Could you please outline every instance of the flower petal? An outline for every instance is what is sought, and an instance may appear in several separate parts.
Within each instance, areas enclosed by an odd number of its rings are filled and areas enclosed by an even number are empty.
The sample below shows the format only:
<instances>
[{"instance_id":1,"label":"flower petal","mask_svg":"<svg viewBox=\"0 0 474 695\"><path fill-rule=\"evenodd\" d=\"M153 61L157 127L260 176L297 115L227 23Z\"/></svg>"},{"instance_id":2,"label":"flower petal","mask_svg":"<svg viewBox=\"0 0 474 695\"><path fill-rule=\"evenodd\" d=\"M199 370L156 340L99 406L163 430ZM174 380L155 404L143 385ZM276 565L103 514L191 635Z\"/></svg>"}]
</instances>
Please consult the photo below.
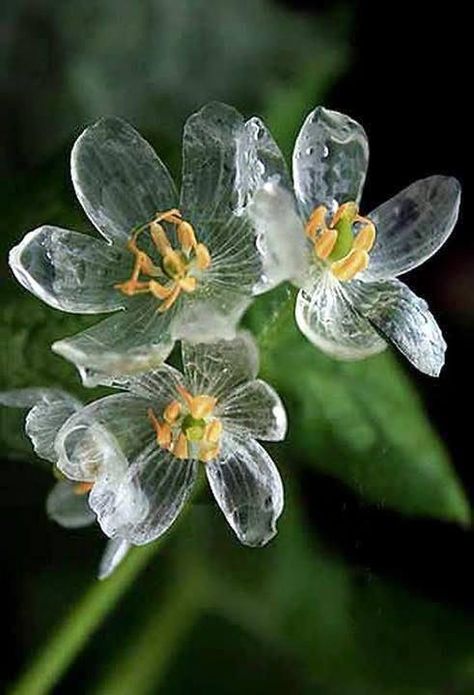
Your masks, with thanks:
<instances>
[{"instance_id":1,"label":"flower petal","mask_svg":"<svg viewBox=\"0 0 474 695\"><path fill-rule=\"evenodd\" d=\"M388 340L393 343L416 368L431 376L438 376L444 363L446 345L440 329L424 300L416 296L408 287L398 280L370 282L355 281L351 283L350 292L352 300L360 313Z\"/></svg>"},{"instance_id":2,"label":"flower petal","mask_svg":"<svg viewBox=\"0 0 474 695\"><path fill-rule=\"evenodd\" d=\"M217 342L212 344L182 342L182 358L186 382L190 390L195 394L206 394L211 395L219 399L223 398L239 385L256 377L259 366L259 357L257 348L250 333L241 331L234 340Z\"/></svg>"},{"instance_id":3,"label":"flower petal","mask_svg":"<svg viewBox=\"0 0 474 695\"><path fill-rule=\"evenodd\" d=\"M196 293L182 298L179 309L172 324L172 335L175 340L186 340L192 342L210 343L219 340L230 340L235 337L237 328L241 318L251 302L250 294L240 292L237 283L238 274L236 267L234 288L219 282L215 273L212 277L212 281L207 284L203 293Z\"/></svg>"},{"instance_id":4,"label":"flower petal","mask_svg":"<svg viewBox=\"0 0 474 695\"><path fill-rule=\"evenodd\" d=\"M209 483L215 498L231 527L241 542L249 546L263 546L276 535L276 522L283 509L283 486L278 470L268 453L251 437L244 438L234 435L225 439L222 458L207 463L205 468Z\"/></svg>"},{"instance_id":5,"label":"flower petal","mask_svg":"<svg viewBox=\"0 0 474 695\"><path fill-rule=\"evenodd\" d=\"M25 235L21 243L10 251L9 264L17 280L28 290L54 308L74 313L95 313L111 311L124 306L124 295L114 289L114 285L122 280L129 272L130 260L126 252L87 235L51 226L43 226Z\"/></svg>"},{"instance_id":6,"label":"flower petal","mask_svg":"<svg viewBox=\"0 0 474 695\"><path fill-rule=\"evenodd\" d=\"M443 176L434 176L417 181L408 187L372 212L369 216L376 226L377 232L376 242L370 254L370 264L363 277L371 280L389 278L402 274L421 264L435 253L444 243L451 233L457 221L461 194L460 184L455 178Z\"/></svg>"},{"instance_id":7,"label":"flower petal","mask_svg":"<svg viewBox=\"0 0 474 695\"><path fill-rule=\"evenodd\" d=\"M38 456L55 464L57 458L54 448L54 440L61 427L71 415L83 406L80 402L68 394L58 389L35 388L8 391L0 393L0 404L12 407L31 408L26 417L25 428L26 433L32 442L35 451Z\"/></svg>"},{"instance_id":8,"label":"flower petal","mask_svg":"<svg viewBox=\"0 0 474 695\"><path fill-rule=\"evenodd\" d=\"M88 495L79 495L74 493L74 484L69 481L65 480L57 482L48 495L46 503L46 509L49 517L63 527L71 529L84 527L92 524L95 520L95 516L88 503Z\"/></svg>"},{"instance_id":9,"label":"flower petal","mask_svg":"<svg viewBox=\"0 0 474 695\"><path fill-rule=\"evenodd\" d=\"M177 459L169 452L158 447L157 442L152 442L144 449L131 465L121 483L113 489L109 488L105 494L95 486L91 493L91 505L96 512L102 530L111 537L121 537L136 545L146 544L161 536L174 522L191 494L197 477L198 465L196 461ZM141 511L137 515L130 514L131 502L136 499L140 500L138 507Z\"/></svg>"},{"instance_id":10,"label":"flower petal","mask_svg":"<svg viewBox=\"0 0 474 695\"><path fill-rule=\"evenodd\" d=\"M112 483L120 481L130 464L150 442L154 441L154 431L147 415L151 402L147 399L127 393L118 393L95 401L83 407L66 421L56 437L55 448L57 459L57 467L69 480L95 483L100 478L105 478Z\"/></svg>"},{"instance_id":11,"label":"flower petal","mask_svg":"<svg viewBox=\"0 0 474 695\"><path fill-rule=\"evenodd\" d=\"M185 124L183 139L183 179L180 206L183 217L189 220L195 228L199 240L208 246L211 257L211 267L206 273L206 278L228 288L235 288L242 294L251 295L253 288L260 280L262 273L262 262L256 246L256 233L252 221L242 211L242 203L246 198L253 183L249 180L246 144L247 136L243 118L235 109L224 104L212 103L191 116Z\"/></svg>"},{"instance_id":12,"label":"flower petal","mask_svg":"<svg viewBox=\"0 0 474 695\"><path fill-rule=\"evenodd\" d=\"M317 347L332 357L343 360L355 360L364 358L382 351L387 345L367 320L356 311L347 295L347 282L345 288L329 271L315 272L298 294L295 310L295 316L297 324L302 333Z\"/></svg>"},{"instance_id":13,"label":"flower petal","mask_svg":"<svg viewBox=\"0 0 474 695\"><path fill-rule=\"evenodd\" d=\"M270 441L280 441L284 439L287 429L287 417L282 401L274 389L268 384L260 379L243 384L235 389L222 401L216 414L222 419L226 431L235 431L249 435L255 438Z\"/></svg>"},{"instance_id":14,"label":"flower petal","mask_svg":"<svg viewBox=\"0 0 474 695\"><path fill-rule=\"evenodd\" d=\"M116 538L118 539L112 539L107 542L106 547L99 566L98 578L101 580L105 579L111 575L125 557L131 545L124 539Z\"/></svg>"},{"instance_id":15,"label":"flower petal","mask_svg":"<svg viewBox=\"0 0 474 695\"><path fill-rule=\"evenodd\" d=\"M108 318L88 329L71 337L55 342L52 346L53 351L75 364L81 375L84 385L93 386L104 382L113 377L146 371L160 365L171 352L174 342L170 332L170 327L174 314L174 308L164 313L156 312L156 300L150 297L136 298L136 302L126 310Z\"/></svg>"},{"instance_id":16,"label":"flower petal","mask_svg":"<svg viewBox=\"0 0 474 695\"><path fill-rule=\"evenodd\" d=\"M306 219L316 206L323 204L330 209L335 207L335 203L340 204L349 201L359 202L365 180L368 163L369 151L367 137L361 125L346 115L319 107L309 114L297 138L293 155L293 174L296 195L300 205L301 212Z\"/></svg>"},{"instance_id":17,"label":"flower petal","mask_svg":"<svg viewBox=\"0 0 474 695\"><path fill-rule=\"evenodd\" d=\"M106 239L123 244L131 236L132 229L151 220L157 211L162 211L175 207L177 202L177 194L172 180L166 168L147 141L142 138L137 131L123 120L116 118L103 118L85 130L76 141L71 154L71 174L77 196L89 218Z\"/></svg>"},{"instance_id":18,"label":"flower petal","mask_svg":"<svg viewBox=\"0 0 474 695\"><path fill-rule=\"evenodd\" d=\"M148 398L152 403L154 408L161 411L170 401L176 398L179 386L184 386L183 379L183 375L176 369L166 364L157 369L136 376L120 378L117 379L110 385L127 390L141 398Z\"/></svg>"},{"instance_id":19,"label":"flower petal","mask_svg":"<svg viewBox=\"0 0 474 695\"><path fill-rule=\"evenodd\" d=\"M307 242L300 216L296 210L294 196L276 181L270 181L263 185L254 195L246 211L258 231L257 246L261 255L263 264L263 274L260 284L253 289L255 293L263 292L283 281L289 279L299 285L309 268L309 256L307 248Z\"/></svg>"}]
</instances>

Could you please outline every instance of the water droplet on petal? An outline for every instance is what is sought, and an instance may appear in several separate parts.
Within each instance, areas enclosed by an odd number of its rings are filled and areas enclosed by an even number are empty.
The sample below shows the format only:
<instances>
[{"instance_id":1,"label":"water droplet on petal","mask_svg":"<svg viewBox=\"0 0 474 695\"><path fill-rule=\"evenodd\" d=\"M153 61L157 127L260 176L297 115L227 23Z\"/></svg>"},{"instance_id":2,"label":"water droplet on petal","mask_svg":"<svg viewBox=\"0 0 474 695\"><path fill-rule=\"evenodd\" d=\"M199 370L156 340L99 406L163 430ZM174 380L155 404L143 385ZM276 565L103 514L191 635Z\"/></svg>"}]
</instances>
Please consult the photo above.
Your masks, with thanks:
<instances>
[{"instance_id":1,"label":"water droplet on petal","mask_svg":"<svg viewBox=\"0 0 474 695\"><path fill-rule=\"evenodd\" d=\"M327 158L329 155L329 149L326 144L325 146L324 144L322 155L323 158Z\"/></svg>"}]
</instances>

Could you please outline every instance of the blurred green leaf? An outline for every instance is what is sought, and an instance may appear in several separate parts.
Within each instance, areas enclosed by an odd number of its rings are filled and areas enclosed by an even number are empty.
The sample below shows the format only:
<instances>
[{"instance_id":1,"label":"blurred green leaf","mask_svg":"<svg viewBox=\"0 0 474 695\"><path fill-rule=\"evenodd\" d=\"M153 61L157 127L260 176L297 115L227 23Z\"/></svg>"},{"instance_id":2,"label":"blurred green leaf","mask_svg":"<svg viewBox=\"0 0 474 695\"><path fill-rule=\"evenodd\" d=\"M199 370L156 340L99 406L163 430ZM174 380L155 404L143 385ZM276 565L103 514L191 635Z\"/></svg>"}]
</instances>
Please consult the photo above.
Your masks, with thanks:
<instances>
[{"instance_id":1,"label":"blurred green leaf","mask_svg":"<svg viewBox=\"0 0 474 695\"><path fill-rule=\"evenodd\" d=\"M442 445L429 423L417 393L390 350L378 356L359 362L341 362L330 359L312 345L299 333L293 318L295 290L282 287L264 297L259 298L248 314L248 323L258 337L261 350L262 376L273 384L285 401L290 417L289 435L285 444L288 462L301 461L306 465L340 479L371 503L390 507L406 514L424 515L465 523L470 520L470 509L461 485Z\"/></svg>"},{"instance_id":2,"label":"blurred green leaf","mask_svg":"<svg viewBox=\"0 0 474 695\"><path fill-rule=\"evenodd\" d=\"M243 629L281 655L307 683L309 692L319 684L323 686L322 692L352 695L432 695L456 691L456 685L471 682L474 647L472 616L414 594L397 584L350 567L339 557L327 551L317 537L307 529L297 497L288 484L286 510L280 525L278 536L266 547L258 551L242 548L226 533L217 509L195 509L189 518L195 533L188 528L186 537L181 536L181 542L192 547L197 565L208 572L210 610ZM210 667L205 660L201 668ZM180 661L182 672L188 671Z\"/></svg>"}]
</instances>

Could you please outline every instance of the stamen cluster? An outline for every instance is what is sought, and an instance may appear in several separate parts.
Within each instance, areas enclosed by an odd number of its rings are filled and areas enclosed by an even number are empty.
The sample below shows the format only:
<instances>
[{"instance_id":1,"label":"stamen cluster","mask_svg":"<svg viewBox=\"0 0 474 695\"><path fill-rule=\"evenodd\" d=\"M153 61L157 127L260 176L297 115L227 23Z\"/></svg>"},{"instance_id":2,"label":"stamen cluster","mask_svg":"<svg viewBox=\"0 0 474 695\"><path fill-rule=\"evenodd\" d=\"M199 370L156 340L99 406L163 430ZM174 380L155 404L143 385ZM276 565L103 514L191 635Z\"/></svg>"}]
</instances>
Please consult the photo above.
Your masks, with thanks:
<instances>
[{"instance_id":1,"label":"stamen cluster","mask_svg":"<svg viewBox=\"0 0 474 695\"><path fill-rule=\"evenodd\" d=\"M151 407L148 411L148 416L156 433L156 439L159 446L173 453L177 458L182 459L194 458L203 462L208 462L217 456L220 451L220 440L223 428L220 420L212 415L217 402L216 398L204 394L193 396L183 387L179 385L178 390L180 400L173 400L165 407L160 420Z\"/></svg>"},{"instance_id":2,"label":"stamen cluster","mask_svg":"<svg viewBox=\"0 0 474 695\"><path fill-rule=\"evenodd\" d=\"M206 245L198 243L192 225L182 218L179 209L173 209L163 212L158 212L153 220L134 231L126 247L135 257L132 273L129 280L114 286L127 296L149 293L163 301L157 310L164 313L175 303L182 291L189 293L194 292L197 286L197 279L193 271L203 271L211 265L211 258ZM137 244L138 236L148 229L152 241L161 257L160 265L156 265L147 253L140 249ZM162 222L172 224L176 229L176 234L180 249L173 249ZM150 280L140 280L141 275L149 276Z\"/></svg>"}]
</instances>

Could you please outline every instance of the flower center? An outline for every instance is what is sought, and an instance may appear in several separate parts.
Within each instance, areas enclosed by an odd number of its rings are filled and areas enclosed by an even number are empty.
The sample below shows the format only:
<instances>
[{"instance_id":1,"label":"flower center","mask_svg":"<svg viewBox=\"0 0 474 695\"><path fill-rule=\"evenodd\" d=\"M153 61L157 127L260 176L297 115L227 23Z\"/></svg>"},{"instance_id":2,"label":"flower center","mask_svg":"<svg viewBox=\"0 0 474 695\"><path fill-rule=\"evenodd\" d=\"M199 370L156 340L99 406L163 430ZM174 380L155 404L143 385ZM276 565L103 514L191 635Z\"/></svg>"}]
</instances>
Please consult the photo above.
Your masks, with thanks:
<instances>
[{"instance_id":1,"label":"flower center","mask_svg":"<svg viewBox=\"0 0 474 695\"><path fill-rule=\"evenodd\" d=\"M328 222L328 209L323 205L319 206L313 210L305 226L306 233L313 243L315 254L317 258L328 262L332 273L339 281L347 281L352 279L360 272L366 269L369 263L369 253L374 244L376 236L376 228L372 221L368 218L360 216L358 206L355 202L349 201L340 206ZM354 231L355 224L361 225Z\"/></svg>"},{"instance_id":2,"label":"flower center","mask_svg":"<svg viewBox=\"0 0 474 695\"><path fill-rule=\"evenodd\" d=\"M174 304L182 291L189 293L194 292L197 286L197 279L193 272L206 270L212 262L206 245L197 242L195 233L191 224L183 219L179 210L172 209L167 211L157 213L154 219L135 230L127 244L127 249L134 255L134 264L131 277L126 281L113 286L127 296L149 293L161 301L158 311L165 312ZM150 256L137 247L138 236L147 230L153 243L160 256L159 265L154 264ZM174 249L168 238L163 223L168 223L175 228L179 249ZM139 279L144 276L149 279Z\"/></svg>"},{"instance_id":3,"label":"flower center","mask_svg":"<svg viewBox=\"0 0 474 695\"><path fill-rule=\"evenodd\" d=\"M160 447L169 451L179 459L195 458L203 462L209 461L217 456L220 450L220 440L222 432L222 422L212 415L217 399L204 394L194 396L181 386L177 389L181 400L173 400L164 409L161 418L157 417L152 408L148 409L148 415L156 434L156 441Z\"/></svg>"}]
</instances>

